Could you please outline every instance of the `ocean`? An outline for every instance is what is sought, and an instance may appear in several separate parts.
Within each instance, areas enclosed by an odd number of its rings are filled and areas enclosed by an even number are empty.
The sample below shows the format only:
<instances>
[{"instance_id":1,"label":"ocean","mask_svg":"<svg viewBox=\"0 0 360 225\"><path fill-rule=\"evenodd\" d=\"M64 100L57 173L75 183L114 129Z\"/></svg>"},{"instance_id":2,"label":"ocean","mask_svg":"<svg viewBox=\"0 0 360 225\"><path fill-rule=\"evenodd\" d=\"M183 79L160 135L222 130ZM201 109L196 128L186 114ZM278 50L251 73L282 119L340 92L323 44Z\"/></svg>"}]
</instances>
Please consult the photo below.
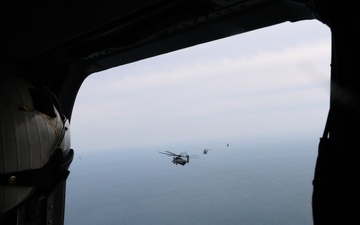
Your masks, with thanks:
<instances>
[{"instance_id":1,"label":"ocean","mask_svg":"<svg viewBox=\"0 0 360 225\"><path fill-rule=\"evenodd\" d=\"M77 154L75 148L75 157L70 169L70 175L67 182L65 225L76 225L80 224L95 225L181 225L187 224L206 225L305 225L312 224L311 204L312 188L312 183L317 153L318 139L304 140L295 138L294 140L280 140L272 141L260 140L248 143L232 141L228 147L225 143L206 147L211 149L207 155L202 154L202 148L198 147L190 148L176 147L164 149L152 148L117 149ZM157 153L166 150L176 153L186 152L190 155L197 155L197 158L191 158L189 163L184 166L172 164L172 157Z\"/></svg>"}]
</instances>

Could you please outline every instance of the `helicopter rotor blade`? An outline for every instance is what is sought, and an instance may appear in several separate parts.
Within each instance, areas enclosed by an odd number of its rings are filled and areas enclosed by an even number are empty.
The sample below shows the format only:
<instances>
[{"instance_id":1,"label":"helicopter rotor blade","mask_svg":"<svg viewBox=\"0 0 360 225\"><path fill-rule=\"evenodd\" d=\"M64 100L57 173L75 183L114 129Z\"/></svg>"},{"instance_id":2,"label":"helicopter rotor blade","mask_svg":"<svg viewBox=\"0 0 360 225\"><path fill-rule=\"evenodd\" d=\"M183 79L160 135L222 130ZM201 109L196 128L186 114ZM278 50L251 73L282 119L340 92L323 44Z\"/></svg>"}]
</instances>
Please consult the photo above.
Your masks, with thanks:
<instances>
[{"instance_id":1,"label":"helicopter rotor blade","mask_svg":"<svg viewBox=\"0 0 360 225\"><path fill-rule=\"evenodd\" d=\"M161 154L164 154L170 156L181 156L179 155L169 151L165 151L163 152L157 151Z\"/></svg>"},{"instance_id":2,"label":"helicopter rotor blade","mask_svg":"<svg viewBox=\"0 0 360 225\"><path fill-rule=\"evenodd\" d=\"M163 152L157 151L161 154L167 155L170 156L174 156L172 154L165 152Z\"/></svg>"},{"instance_id":3,"label":"helicopter rotor blade","mask_svg":"<svg viewBox=\"0 0 360 225\"><path fill-rule=\"evenodd\" d=\"M181 157L181 154L176 154L172 152L168 151L164 151L166 152L173 156L176 156Z\"/></svg>"}]
</instances>

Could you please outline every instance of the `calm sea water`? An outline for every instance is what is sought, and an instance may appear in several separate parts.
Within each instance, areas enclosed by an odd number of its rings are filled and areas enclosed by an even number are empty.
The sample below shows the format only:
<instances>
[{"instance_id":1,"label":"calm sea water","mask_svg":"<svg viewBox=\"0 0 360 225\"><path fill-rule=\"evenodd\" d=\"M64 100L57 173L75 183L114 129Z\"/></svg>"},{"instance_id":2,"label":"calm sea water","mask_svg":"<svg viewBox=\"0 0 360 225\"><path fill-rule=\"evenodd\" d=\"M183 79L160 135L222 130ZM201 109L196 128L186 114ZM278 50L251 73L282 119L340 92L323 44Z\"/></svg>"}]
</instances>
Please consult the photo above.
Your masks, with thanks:
<instances>
[{"instance_id":1,"label":"calm sea water","mask_svg":"<svg viewBox=\"0 0 360 225\"><path fill-rule=\"evenodd\" d=\"M91 225L181 225L185 224L208 225L307 225L312 224L311 206L312 183L317 152L318 139L313 140L277 141L267 142L263 140L256 143L245 144L241 143L232 143L227 148L226 144L215 146L205 146L214 149L204 156L201 148L187 148L187 153L191 155L197 154L198 158L191 159L189 164L184 166L171 164L172 158L158 153L157 150L168 150L178 153L183 152L184 148L160 149L121 149L76 155L71 168L71 173L68 179L67 190L65 224L70 225L86 224Z\"/></svg>"}]
</instances>

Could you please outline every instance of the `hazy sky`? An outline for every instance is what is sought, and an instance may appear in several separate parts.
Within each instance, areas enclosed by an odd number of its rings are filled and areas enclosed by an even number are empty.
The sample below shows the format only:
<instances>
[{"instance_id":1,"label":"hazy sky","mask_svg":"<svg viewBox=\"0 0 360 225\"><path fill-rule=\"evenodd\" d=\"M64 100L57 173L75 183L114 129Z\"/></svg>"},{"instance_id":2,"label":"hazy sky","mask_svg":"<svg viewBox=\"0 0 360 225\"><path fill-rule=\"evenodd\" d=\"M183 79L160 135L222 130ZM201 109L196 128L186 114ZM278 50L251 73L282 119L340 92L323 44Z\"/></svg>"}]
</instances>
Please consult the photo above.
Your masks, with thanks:
<instances>
[{"instance_id":1,"label":"hazy sky","mask_svg":"<svg viewBox=\"0 0 360 225\"><path fill-rule=\"evenodd\" d=\"M316 138L320 136L325 123L329 100L329 92L331 41L330 31L327 26L315 20L292 23L285 23L253 31L144 60L90 75L83 84L76 99L71 122L72 146L78 153L111 149L123 149L137 147L153 147L184 145L208 145L218 143L235 142L241 140L255 141L261 138L294 138L311 134Z\"/></svg>"}]
</instances>

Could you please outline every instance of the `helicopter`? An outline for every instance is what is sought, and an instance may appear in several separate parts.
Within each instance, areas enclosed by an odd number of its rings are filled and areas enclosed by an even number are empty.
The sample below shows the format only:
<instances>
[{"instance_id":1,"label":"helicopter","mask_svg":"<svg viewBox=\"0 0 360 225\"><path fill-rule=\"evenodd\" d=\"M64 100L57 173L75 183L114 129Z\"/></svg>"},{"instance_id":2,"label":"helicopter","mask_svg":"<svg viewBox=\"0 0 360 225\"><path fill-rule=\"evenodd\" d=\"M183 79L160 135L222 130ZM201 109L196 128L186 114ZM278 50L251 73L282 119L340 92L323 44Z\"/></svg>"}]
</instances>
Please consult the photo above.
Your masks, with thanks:
<instances>
[{"instance_id":1,"label":"helicopter","mask_svg":"<svg viewBox=\"0 0 360 225\"><path fill-rule=\"evenodd\" d=\"M159 151L157 151L161 154L166 154L164 155L172 156L173 158L172 162L176 165L180 164L180 165L184 166L187 163L189 163L190 157L192 158L196 158L196 156L190 156L188 154L184 153L176 154L172 152L168 151L161 152Z\"/></svg>"},{"instance_id":2,"label":"helicopter","mask_svg":"<svg viewBox=\"0 0 360 225\"><path fill-rule=\"evenodd\" d=\"M207 154L209 150L213 150L211 149L206 148L203 150L203 154Z\"/></svg>"}]
</instances>

